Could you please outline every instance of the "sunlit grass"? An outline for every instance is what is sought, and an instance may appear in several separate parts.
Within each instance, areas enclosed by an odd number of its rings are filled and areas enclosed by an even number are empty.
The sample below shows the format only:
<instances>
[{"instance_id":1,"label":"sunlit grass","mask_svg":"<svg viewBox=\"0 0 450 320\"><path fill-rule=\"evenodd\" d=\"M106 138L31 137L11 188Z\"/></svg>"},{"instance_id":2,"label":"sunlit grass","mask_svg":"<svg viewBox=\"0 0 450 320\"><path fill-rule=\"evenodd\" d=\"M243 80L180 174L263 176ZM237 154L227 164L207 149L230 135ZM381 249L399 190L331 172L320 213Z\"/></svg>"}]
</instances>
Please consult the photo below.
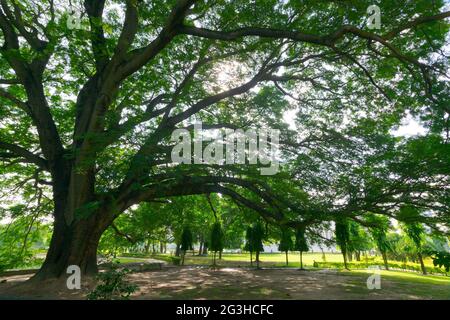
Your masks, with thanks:
<instances>
[{"instance_id":1,"label":"sunlit grass","mask_svg":"<svg viewBox=\"0 0 450 320\"><path fill-rule=\"evenodd\" d=\"M427 275L425 276L421 274L412 272L393 271L381 270L377 270L382 278L395 281L395 280L413 282L424 283L429 284L444 285L449 286L450 291L450 277L437 276L431 275ZM369 270L353 270L349 271L345 270L341 270L341 274L349 274L353 275L358 274L367 274L369 275L374 273L374 270Z\"/></svg>"},{"instance_id":2,"label":"sunlit grass","mask_svg":"<svg viewBox=\"0 0 450 320\"><path fill-rule=\"evenodd\" d=\"M345 262L341 253L325 253L325 260L322 253L303 253L303 265L307 267L312 267L315 262L321 263L325 262L330 263L341 263ZM217 260L218 265L246 266L250 265L250 253L224 253L221 260ZM284 253L261 253L260 258L261 263L279 267L286 267L286 258ZM185 265L208 265L212 263L212 255L206 256L202 256L192 255L192 253L187 253L185 259ZM376 264L383 265L383 261L381 257L365 256L361 255L361 261L352 260L352 263L361 266L361 268L367 268L367 264L370 263L371 265ZM288 256L289 263L288 267L299 267L299 253L291 252ZM424 263L426 267L432 268L433 264L431 259L425 259ZM405 265L418 267L419 265L408 261ZM156 255L162 257L170 257L169 253L164 255ZM398 264L403 264L403 262L393 261L389 261ZM255 255L253 255L253 259L255 259Z\"/></svg>"}]
</instances>

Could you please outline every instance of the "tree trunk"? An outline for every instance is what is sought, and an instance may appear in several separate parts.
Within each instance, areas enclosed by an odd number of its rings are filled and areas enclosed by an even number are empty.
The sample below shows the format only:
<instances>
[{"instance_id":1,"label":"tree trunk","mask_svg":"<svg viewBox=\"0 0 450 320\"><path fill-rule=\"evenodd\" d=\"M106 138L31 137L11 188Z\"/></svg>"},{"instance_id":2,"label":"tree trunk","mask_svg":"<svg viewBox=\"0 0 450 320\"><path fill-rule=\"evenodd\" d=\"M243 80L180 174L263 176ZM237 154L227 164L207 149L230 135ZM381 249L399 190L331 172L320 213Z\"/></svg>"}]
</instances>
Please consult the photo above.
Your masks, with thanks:
<instances>
[{"instance_id":1,"label":"tree trunk","mask_svg":"<svg viewBox=\"0 0 450 320\"><path fill-rule=\"evenodd\" d=\"M203 254L203 241L200 241L199 250L198 254L199 256Z\"/></svg>"},{"instance_id":2,"label":"tree trunk","mask_svg":"<svg viewBox=\"0 0 450 320\"><path fill-rule=\"evenodd\" d=\"M259 257L259 251L256 251L256 261L257 269L261 268L260 267L260 265L259 262L260 264Z\"/></svg>"},{"instance_id":3,"label":"tree trunk","mask_svg":"<svg viewBox=\"0 0 450 320\"><path fill-rule=\"evenodd\" d=\"M322 252L322 258L323 262L326 262L326 256L324 251L322 247L320 247L320 248Z\"/></svg>"},{"instance_id":4,"label":"tree trunk","mask_svg":"<svg viewBox=\"0 0 450 320\"><path fill-rule=\"evenodd\" d=\"M287 267L289 263L288 260L288 251L285 252L286 260L286 265Z\"/></svg>"},{"instance_id":5,"label":"tree trunk","mask_svg":"<svg viewBox=\"0 0 450 320\"><path fill-rule=\"evenodd\" d=\"M418 252L418 259L420 263L422 272L424 275L428 275L427 274L426 268L423 261L423 257L421 252Z\"/></svg>"},{"instance_id":6,"label":"tree trunk","mask_svg":"<svg viewBox=\"0 0 450 320\"><path fill-rule=\"evenodd\" d=\"M302 251L300 251L300 270L303 270L302 253Z\"/></svg>"},{"instance_id":7,"label":"tree trunk","mask_svg":"<svg viewBox=\"0 0 450 320\"><path fill-rule=\"evenodd\" d=\"M344 265L345 269L349 270L347 262L347 253L346 251L342 251L342 253L344 260Z\"/></svg>"},{"instance_id":8,"label":"tree trunk","mask_svg":"<svg viewBox=\"0 0 450 320\"><path fill-rule=\"evenodd\" d=\"M222 258L222 251L223 250L219 251L219 260L223 259Z\"/></svg>"},{"instance_id":9,"label":"tree trunk","mask_svg":"<svg viewBox=\"0 0 450 320\"><path fill-rule=\"evenodd\" d=\"M251 250L250 252L250 256L251 268L253 265L253 255Z\"/></svg>"},{"instance_id":10,"label":"tree trunk","mask_svg":"<svg viewBox=\"0 0 450 320\"><path fill-rule=\"evenodd\" d=\"M175 256L179 257L180 255L180 250L181 252L180 248L180 244L177 244L175 252Z\"/></svg>"},{"instance_id":11,"label":"tree trunk","mask_svg":"<svg viewBox=\"0 0 450 320\"><path fill-rule=\"evenodd\" d=\"M387 258L386 252L381 252L384 263L385 269L388 270L389 270L389 266Z\"/></svg>"},{"instance_id":12,"label":"tree trunk","mask_svg":"<svg viewBox=\"0 0 450 320\"><path fill-rule=\"evenodd\" d=\"M150 240L147 240L145 243L144 249L147 254L149 253L150 244Z\"/></svg>"},{"instance_id":13,"label":"tree trunk","mask_svg":"<svg viewBox=\"0 0 450 320\"><path fill-rule=\"evenodd\" d=\"M361 255L361 252L360 251L356 251L355 254L356 261L361 261L361 257L360 259Z\"/></svg>"},{"instance_id":14,"label":"tree trunk","mask_svg":"<svg viewBox=\"0 0 450 320\"><path fill-rule=\"evenodd\" d=\"M348 252L348 261L351 262L353 261L353 257L352 252Z\"/></svg>"},{"instance_id":15,"label":"tree trunk","mask_svg":"<svg viewBox=\"0 0 450 320\"><path fill-rule=\"evenodd\" d=\"M103 233L113 220L107 222L105 214L97 213L86 219L74 220L68 227L62 219L55 219L54 228L48 252L45 260L41 268L31 280L44 280L50 278L59 278L67 276L67 268L71 265L79 266L82 276L91 276L97 274L97 249L100 238Z\"/></svg>"}]
</instances>

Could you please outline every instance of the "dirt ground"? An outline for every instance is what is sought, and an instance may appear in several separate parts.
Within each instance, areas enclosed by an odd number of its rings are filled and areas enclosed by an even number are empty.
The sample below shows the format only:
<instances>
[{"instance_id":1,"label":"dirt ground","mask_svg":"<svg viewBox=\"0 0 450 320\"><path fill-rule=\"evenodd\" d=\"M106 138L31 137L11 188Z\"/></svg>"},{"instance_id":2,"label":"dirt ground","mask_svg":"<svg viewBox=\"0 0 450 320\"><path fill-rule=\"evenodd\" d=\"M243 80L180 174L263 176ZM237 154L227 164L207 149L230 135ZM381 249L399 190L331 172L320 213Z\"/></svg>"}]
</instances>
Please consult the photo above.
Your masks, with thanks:
<instances>
[{"instance_id":1,"label":"dirt ground","mask_svg":"<svg viewBox=\"0 0 450 320\"><path fill-rule=\"evenodd\" d=\"M233 268L226 268L215 270L203 267L166 267L159 271L138 272L129 275L129 280L140 287L133 295L131 299L305 299L434 299L433 292L446 289L437 288L432 285L416 283L412 284L417 292L428 292L429 294L415 294L408 290L408 284L382 279L380 290L368 290L366 283L367 277L363 275L347 274L329 270L315 271L301 271L293 269L266 269L260 270ZM0 278L0 299L84 299L86 293L92 285L92 280L84 283L85 290L68 291L62 288L61 284L49 283L45 284L46 290L25 282L31 275L19 275Z\"/></svg>"}]
</instances>

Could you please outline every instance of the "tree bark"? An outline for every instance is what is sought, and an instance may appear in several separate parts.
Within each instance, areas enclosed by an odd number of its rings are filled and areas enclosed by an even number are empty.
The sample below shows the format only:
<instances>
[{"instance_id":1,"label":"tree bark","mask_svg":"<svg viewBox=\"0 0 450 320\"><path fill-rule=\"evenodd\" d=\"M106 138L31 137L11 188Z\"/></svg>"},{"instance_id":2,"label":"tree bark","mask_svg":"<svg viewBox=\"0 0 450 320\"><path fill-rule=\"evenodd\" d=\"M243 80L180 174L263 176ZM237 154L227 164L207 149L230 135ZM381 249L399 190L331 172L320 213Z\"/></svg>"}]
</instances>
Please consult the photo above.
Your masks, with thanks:
<instances>
[{"instance_id":1,"label":"tree bark","mask_svg":"<svg viewBox=\"0 0 450 320\"><path fill-rule=\"evenodd\" d=\"M345 269L349 270L347 262L347 253L344 249L342 252L342 253L344 260L344 265Z\"/></svg>"},{"instance_id":2,"label":"tree bark","mask_svg":"<svg viewBox=\"0 0 450 320\"><path fill-rule=\"evenodd\" d=\"M285 251L286 261L286 266L288 266L288 251Z\"/></svg>"},{"instance_id":3,"label":"tree bark","mask_svg":"<svg viewBox=\"0 0 450 320\"><path fill-rule=\"evenodd\" d=\"M199 256L203 254L203 241L200 241L199 250L198 254Z\"/></svg>"},{"instance_id":4,"label":"tree bark","mask_svg":"<svg viewBox=\"0 0 450 320\"><path fill-rule=\"evenodd\" d=\"M422 272L425 275L427 275L426 267L425 267L422 254L421 252L418 252L418 259L420 263Z\"/></svg>"},{"instance_id":5,"label":"tree bark","mask_svg":"<svg viewBox=\"0 0 450 320\"><path fill-rule=\"evenodd\" d=\"M73 265L80 266L81 276L94 276L97 272L97 250L99 241L101 236L110 223L103 219L99 219L99 215L94 215L88 219L74 220L70 226L67 226L63 220L56 219L49 249L45 260L41 268L31 280L43 280L51 278L60 278L66 276L68 266Z\"/></svg>"},{"instance_id":6,"label":"tree bark","mask_svg":"<svg viewBox=\"0 0 450 320\"><path fill-rule=\"evenodd\" d=\"M386 252L381 252L384 263L385 269L388 270L389 270L389 266L387 258Z\"/></svg>"}]
</instances>

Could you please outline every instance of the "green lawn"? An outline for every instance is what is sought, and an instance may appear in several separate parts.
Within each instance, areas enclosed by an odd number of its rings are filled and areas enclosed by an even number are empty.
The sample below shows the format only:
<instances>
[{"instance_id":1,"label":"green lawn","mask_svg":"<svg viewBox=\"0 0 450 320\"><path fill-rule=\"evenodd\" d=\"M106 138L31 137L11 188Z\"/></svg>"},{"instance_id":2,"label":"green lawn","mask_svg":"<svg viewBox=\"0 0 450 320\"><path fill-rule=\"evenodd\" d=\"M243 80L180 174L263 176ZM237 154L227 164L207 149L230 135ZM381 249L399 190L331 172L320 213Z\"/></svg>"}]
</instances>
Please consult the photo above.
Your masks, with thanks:
<instances>
[{"instance_id":1,"label":"green lawn","mask_svg":"<svg viewBox=\"0 0 450 320\"><path fill-rule=\"evenodd\" d=\"M338 253L326 253L324 261L322 253L303 253L303 265L307 267L313 267L314 261L322 264L326 263L335 264L338 266L344 262L342 254ZM250 266L250 253L234 254L227 254L222 254L222 260L217 260L217 264L221 266L238 266L245 267ZM286 267L286 258L284 253L263 253L259 256L263 266L267 266ZM185 259L185 265L208 265L212 264L212 254L206 257L202 256L195 256L190 253L187 253ZM379 257L367 257L367 259L362 256L360 262L353 260L352 264L359 269L360 268L367 268L367 265L375 265L373 264L383 265L383 260ZM299 267L299 253L289 253L288 257L289 263L288 267ZM167 254L162 255L155 255L154 257L163 259L167 261L171 255ZM431 259L426 259L425 264L427 268L434 268ZM407 265L419 268L419 264L408 262ZM393 261L388 261L391 263L401 265L403 262Z\"/></svg>"}]
</instances>

